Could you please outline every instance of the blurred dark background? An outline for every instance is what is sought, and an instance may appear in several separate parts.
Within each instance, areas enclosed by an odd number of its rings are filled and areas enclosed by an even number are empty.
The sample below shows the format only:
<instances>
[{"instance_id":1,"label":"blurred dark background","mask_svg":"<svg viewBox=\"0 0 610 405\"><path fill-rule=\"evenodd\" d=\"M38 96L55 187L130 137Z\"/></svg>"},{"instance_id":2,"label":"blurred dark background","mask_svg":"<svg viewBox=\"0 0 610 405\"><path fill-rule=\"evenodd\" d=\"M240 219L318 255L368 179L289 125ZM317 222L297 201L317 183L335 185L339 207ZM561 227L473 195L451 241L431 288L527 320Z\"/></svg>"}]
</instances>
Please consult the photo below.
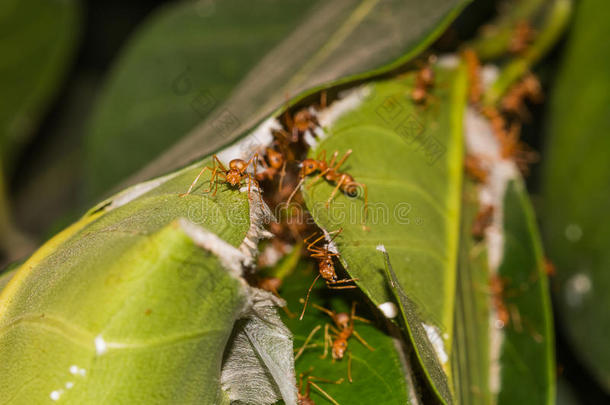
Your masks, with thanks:
<instances>
[{"instance_id":1,"label":"blurred dark background","mask_svg":"<svg viewBox=\"0 0 610 405\"><path fill-rule=\"evenodd\" d=\"M80 34L74 58L59 89L37 128L28 139L17 158L13 174L7 181L8 194L11 198L15 223L37 245L77 218L95 201L86 201L80 190L82 178L75 167L81 167L82 136L85 131L90 112L96 100L96 96L121 49L140 24L158 7L171 2L167 0L141 1L126 1L111 0L102 2L89 0L83 2ZM558 403L603 404L610 400L571 350L562 331L561 319L556 317L557 335L556 339L559 385ZM436 45L439 50L450 50L457 43L474 35L481 24L495 15L498 1L478 0L469 7ZM539 151L544 147L544 117L546 105L531 107L533 120L524 126L523 139ZM562 41L536 69L546 90L551 88L564 46ZM539 188L539 164L535 164L527 181L535 205Z\"/></svg>"}]
</instances>

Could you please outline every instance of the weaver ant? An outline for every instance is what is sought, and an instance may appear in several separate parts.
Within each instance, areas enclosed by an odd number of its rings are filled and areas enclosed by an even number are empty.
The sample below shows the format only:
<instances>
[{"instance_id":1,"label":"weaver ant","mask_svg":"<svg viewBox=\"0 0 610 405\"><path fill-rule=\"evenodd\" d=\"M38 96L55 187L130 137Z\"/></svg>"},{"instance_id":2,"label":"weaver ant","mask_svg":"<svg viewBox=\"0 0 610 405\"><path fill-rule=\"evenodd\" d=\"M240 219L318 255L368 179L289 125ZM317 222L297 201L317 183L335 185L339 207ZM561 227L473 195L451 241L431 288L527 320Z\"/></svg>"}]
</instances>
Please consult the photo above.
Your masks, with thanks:
<instances>
[{"instance_id":1,"label":"weaver ant","mask_svg":"<svg viewBox=\"0 0 610 405\"><path fill-rule=\"evenodd\" d=\"M510 131L504 133L502 138L500 138L501 146L501 156L506 159L512 159L524 176L529 173L529 165L538 161L539 155L525 143L519 140L519 136L520 126L514 123Z\"/></svg>"},{"instance_id":2,"label":"weaver ant","mask_svg":"<svg viewBox=\"0 0 610 405\"><path fill-rule=\"evenodd\" d=\"M355 315L356 304L355 300L352 304L351 313L338 313L312 303L314 307L328 315L332 320L336 328L328 323L325 325L324 340L324 352L321 358L326 358L328 354L328 347L331 346L331 353L333 361L343 359L348 348L348 340L352 335L369 350L374 351L375 349L368 344L359 334L354 328L354 320L358 320L363 322L370 323L367 319L359 317ZM351 352L348 352L348 382L353 382L351 374ZM312 337L314 333L310 333L303 346L300 352L307 346L308 342ZM318 326L315 331L319 330Z\"/></svg>"},{"instance_id":3,"label":"weaver ant","mask_svg":"<svg viewBox=\"0 0 610 405\"><path fill-rule=\"evenodd\" d=\"M298 405L316 405L312 398L311 400L310 393L310 386L312 386L334 405L340 405L334 399L313 381L317 381L334 384L340 384L343 382L343 378L336 381L328 380L312 376L308 376L306 382L305 393L302 393L303 379L304 374L302 372L299 376L298 399Z\"/></svg>"},{"instance_id":4,"label":"weaver ant","mask_svg":"<svg viewBox=\"0 0 610 405\"><path fill-rule=\"evenodd\" d=\"M357 188L362 187L365 193L364 216L365 222L368 205L368 189L365 183L357 183L351 175L338 171L352 152L349 148L342 158L335 163L339 152L335 151L332 156L330 161L326 163L326 151L322 150L318 155L316 159L308 158L302 161L300 173L300 180L287 201L288 205L304 181L306 177L316 172L320 172L307 187L312 187L319 178L324 178L331 183L337 183L325 205L328 208L338 189L349 195L353 195L357 193Z\"/></svg>"},{"instance_id":5,"label":"weaver ant","mask_svg":"<svg viewBox=\"0 0 610 405\"><path fill-rule=\"evenodd\" d=\"M532 73L526 75L523 79L509 89L507 93L503 98L501 102L501 108L508 114L518 117L527 117L528 113L525 105L525 101L528 100L534 103L538 103L542 101L543 97L542 89L539 80Z\"/></svg>"},{"instance_id":6,"label":"weaver ant","mask_svg":"<svg viewBox=\"0 0 610 405\"><path fill-rule=\"evenodd\" d=\"M517 23L514 29L514 34L510 41L508 49L510 53L519 54L524 52L531 43L536 33L535 31L527 21L523 20Z\"/></svg>"},{"instance_id":7,"label":"weaver ant","mask_svg":"<svg viewBox=\"0 0 610 405\"><path fill-rule=\"evenodd\" d=\"M483 238L485 230L491 225L493 219L494 207L491 205L487 205L479 210L474 220L471 232L474 237L478 239Z\"/></svg>"},{"instance_id":8,"label":"weaver ant","mask_svg":"<svg viewBox=\"0 0 610 405\"><path fill-rule=\"evenodd\" d=\"M336 236L342 232L342 228L337 231L333 232L334 234L330 242L326 243L323 248L317 247L314 245L326 236L323 234L321 235L311 243L307 244L308 241L317 234L313 233L302 242L307 245L306 248L311 253L310 257L315 258L318 262L318 266L319 274L316 276L309 289L305 300L303 309L299 319L302 320L305 312L311 291L317 280L321 277L325 280L327 287L333 289L343 289L358 288L354 285L342 286L337 284L344 284L350 282L357 281L357 279L338 279L332 258L340 255L337 253L331 253L329 249L329 245Z\"/></svg>"},{"instance_id":9,"label":"weaver ant","mask_svg":"<svg viewBox=\"0 0 610 405\"><path fill-rule=\"evenodd\" d=\"M427 100L428 96L428 92L430 88L434 86L435 80L435 76L434 71L430 65L435 61L435 57L430 57L429 62L419 69L416 75L414 89L412 90L411 97L414 103L419 104L423 104Z\"/></svg>"},{"instance_id":10,"label":"weaver ant","mask_svg":"<svg viewBox=\"0 0 610 405\"><path fill-rule=\"evenodd\" d=\"M483 164L482 159L475 155L469 154L465 158L464 163L466 172L473 178L479 182L484 183L487 181L488 173L486 169Z\"/></svg>"},{"instance_id":11,"label":"weaver ant","mask_svg":"<svg viewBox=\"0 0 610 405\"><path fill-rule=\"evenodd\" d=\"M279 190L281 190L286 172L286 161L284 154L271 148L266 148L265 158L260 160L264 168L263 172L256 173L255 176L258 181L268 180L272 181L278 173L280 175L279 186Z\"/></svg>"},{"instance_id":12,"label":"weaver ant","mask_svg":"<svg viewBox=\"0 0 610 405\"><path fill-rule=\"evenodd\" d=\"M482 94L482 87L480 77L480 62L478 57L475 51L467 47L462 53L465 60L468 72L469 88L469 99L471 104L478 104L481 98Z\"/></svg>"},{"instance_id":13,"label":"weaver ant","mask_svg":"<svg viewBox=\"0 0 610 405\"><path fill-rule=\"evenodd\" d=\"M229 164L229 169L226 169L224 165L220 161L217 155L213 155L213 167L204 166L189 187L186 193L180 194L181 198L191 193L193 188L206 169L211 171L210 186L206 192L209 193L214 186L213 196L216 194L218 187L216 180L218 176L224 176L226 182L233 186L241 185L241 180L248 179L248 197L250 198L251 185L254 183L258 189L259 184L254 176L246 172L247 169L252 163L254 167L254 172L256 172L256 161L258 158L258 154L256 154L247 162L241 159L232 159Z\"/></svg>"},{"instance_id":14,"label":"weaver ant","mask_svg":"<svg viewBox=\"0 0 610 405\"><path fill-rule=\"evenodd\" d=\"M315 109L312 107L306 107L299 110L291 116L288 111L284 115L284 121L290 135L289 139L291 143L295 143L300 141L300 136L309 130L312 133L320 126L315 113ZM320 108L326 108L327 104L327 95L325 91L323 91L320 96Z\"/></svg>"}]
</instances>

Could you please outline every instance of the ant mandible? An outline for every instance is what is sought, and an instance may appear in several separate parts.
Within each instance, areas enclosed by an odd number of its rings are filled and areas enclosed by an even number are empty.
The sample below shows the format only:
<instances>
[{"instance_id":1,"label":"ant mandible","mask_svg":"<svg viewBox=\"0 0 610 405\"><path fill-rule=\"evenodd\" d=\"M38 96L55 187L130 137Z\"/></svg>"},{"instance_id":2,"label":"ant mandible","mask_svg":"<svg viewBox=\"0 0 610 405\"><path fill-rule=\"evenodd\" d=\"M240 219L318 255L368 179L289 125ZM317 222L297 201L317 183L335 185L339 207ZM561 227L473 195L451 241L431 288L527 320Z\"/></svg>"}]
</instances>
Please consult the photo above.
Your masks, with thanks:
<instances>
[{"instance_id":1,"label":"ant mandible","mask_svg":"<svg viewBox=\"0 0 610 405\"><path fill-rule=\"evenodd\" d=\"M318 266L319 274L316 276L309 289L305 300L303 309L299 319L302 320L304 315L312 288L320 277L324 279L328 288L335 289L341 289L358 288L354 285L342 286L336 284L344 284L350 282L357 281L357 279L344 279L338 280L333 261L333 257L339 256L339 253L331 253L329 249L329 244L338 234L342 232L342 228L337 231L333 232L334 234L330 242L325 244L323 248L317 247L314 245L326 236L323 234L305 247L311 254L310 256L318 261ZM317 234L314 233L304 240L305 244L313 237Z\"/></svg>"},{"instance_id":2,"label":"ant mandible","mask_svg":"<svg viewBox=\"0 0 610 405\"><path fill-rule=\"evenodd\" d=\"M318 155L316 159L308 158L302 161L300 173L300 180L287 201L288 205L304 181L306 177L316 172L319 172L309 185L308 188L312 187L318 179L323 177L328 181L332 183L337 183L325 205L328 208L332 200L339 190L349 195L353 195L357 191L357 187L363 187L365 194L364 214L365 222L368 205L368 189L365 183L357 183L351 175L338 171L352 152L349 148L342 158L335 163L339 152L335 151L332 156L330 161L326 163L326 151L322 150Z\"/></svg>"},{"instance_id":3,"label":"ant mandible","mask_svg":"<svg viewBox=\"0 0 610 405\"><path fill-rule=\"evenodd\" d=\"M322 394L328 400L335 405L339 405L337 401L335 400L319 386L313 382L314 380L322 382L336 384L340 384L343 382L343 378L335 381L328 380L312 376L307 377L305 392L306 393L302 394L303 378L304 374L302 372L299 376L298 399L298 405L316 405L312 398L311 400L310 393L310 386L312 386Z\"/></svg>"},{"instance_id":4,"label":"ant mandible","mask_svg":"<svg viewBox=\"0 0 610 405\"><path fill-rule=\"evenodd\" d=\"M216 180L218 176L224 176L226 182L233 186L241 184L241 180L248 179L248 197L250 197L251 186L253 182L257 187L259 186L257 180L251 174L246 172L247 169L252 163L256 174L256 160L259 159L258 154L256 154L247 162L241 159L234 159L229 162L229 169L226 169L224 165L220 161L217 155L213 155L213 161L214 163L212 167L207 166L203 167L190 186L186 193L180 194L180 198L190 194L193 188L206 169L211 171L210 186L206 192L209 193L214 186L213 196L216 194L218 187ZM262 200L259 193L259 198Z\"/></svg>"}]
</instances>

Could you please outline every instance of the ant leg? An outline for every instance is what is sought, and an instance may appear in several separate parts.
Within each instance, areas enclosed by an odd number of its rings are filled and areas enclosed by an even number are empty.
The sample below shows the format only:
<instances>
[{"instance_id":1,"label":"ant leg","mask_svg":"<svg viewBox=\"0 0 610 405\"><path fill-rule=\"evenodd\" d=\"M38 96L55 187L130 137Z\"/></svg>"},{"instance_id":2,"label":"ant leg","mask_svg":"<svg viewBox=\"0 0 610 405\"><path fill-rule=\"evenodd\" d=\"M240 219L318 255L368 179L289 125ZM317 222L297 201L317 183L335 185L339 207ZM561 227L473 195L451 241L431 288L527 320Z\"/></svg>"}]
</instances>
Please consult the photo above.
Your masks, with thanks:
<instances>
[{"instance_id":1,"label":"ant leg","mask_svg":"<svg viewBox=\"0 0 610 405\"><path fill-rule=\"evenodd\" d=\"M216 164L222 171L226 172L227 170L219 159L217 155L213 155L213 158L215 162L215 166Z\"/></svg>"},{"instance_id":2,"label":"ant leg","mask_svg":"<svg viewBox=\"0 0 610 405\"><path fill-rule=\"evenodd\" d=\"M353 317L352 315L352 319L357 320L361 322L368 323L370 324L372 322L369 319L363 318L359 316L354 315Z\"/></svg>"},{"instance_id":3,"label":"ant leg","mask_svg":"<svg viewBox=\"0 0 610 405\"><path fill-rule=\"evenodd\" d=\"M342 165L343 165L347 158L351 155L352 151L352 149L348 149L344 155L339 161L334 168L337 172Z\"/></svg>"},{"instance_id":4,"label":"ant leg","mask_svg":"<svg viewBox=\"0 0 610 405\"><path fill-rule=\"evenodd\" d=\"M351 351L348 351L348 363L347 367L348 381L351 383L353 383L351 372L352 356Z\"/></svg>"},{"instance_id":5,"label":"ant leg","mask_svg":"<svg viewBox=\"0 0 610 405\"><path fill-rule=\"evenodd\" d=\"M349 289L358 288L358 287L354 285L344 286L332 286L327 284L327 287L330 289Z\"/></svg>"},{"instance_id":6,"label":"ant leg","mask_svg":"<svg viewBox=\"0 0 610 405\"><path fill-rule=\"evenodd\" d=\"M326 236L323 234L322 234L315 240L307 245L306 249L309 251L313 251L312 250L311 248L318 242ZM318 251L326 253L325 251L321 250Z\"/></svg>"},{"instance_id":7,"label":"ant leg","mask_svg":"<svg viewBox=\"0 0 610 405\"><path fill-rule=\"evenodd\" d=\"M326 201L325 206L327 208L329 208L330 203L344 182L345 178L343 176L339 181L334 189L331 194L328 200Z\"/></svg>"},{"instance_id":8,"label":"ant leg","mask_svg":"<svg viewBox=\"0 0 610 405\"><path fill-rule=\"evenodd\" d=\"M218 171L218 169L217 167L215 175L211 179L210 187L208 191L207 192L211 191L212 187L212 184L214 184L214 191L211 196L215 196L217 192L218 188L218 183L216 180L217 176L220 175L224 175L224 172ZM225 175L225 179L226 181L226 177Z\"/></svg>"},{"instance_id":9,"label":"ant leg","mask_svg":"<svg viewBox=\"0 0 610 405\"><path fill-rule=\"evenodd\" d=\"M337 401L336 401L327 393L311 380L311 378L308 378L308 386L310 385L317 389L321 394L333 404L335 405L339 405ZM335 384L339 384L341 383L337 383Z\"/></svg>"},{"instance_id":10,"label":"ant leg","mask_svg":"<svg viewBox=\"0 0 610 405\"><path fill-rule=\"evenodd\" d=\"M333 311L329 310L314 303L315 304L312 304L313 307L325 313L330 317L331 317L333 320L336 315L337 314Z\"/></svg>"},{"instance_id":11,"label":"ant leg","mask_svg":"<svg viewBox=\"0 0 610 405\"><path fill-rule=\"evenodd\" d=\"M213 171L217 170L215 169L217 168L211 168L207 166L206 166L201 169L201 170L189 187L186 193L183 193L179 195L179 197L183 197L190 194L193 188L198 181L199 179L206 169Z\"/></svg>"},{"instance_id":12,"label":"ant leg","mask_svg":"<svg viewBox=\"0 0 610 405\"><path fill-rule=\"evenodd\" d=\"M328 168L321 172L313 178L312 179L310 183L307 187L307 189L309 189L314 185L315 185L318 180L325 175L330 171L330 168Z\"/></svg>"},{"instance_id":13,"label":"ant leg","mask_svg":"<svg viewBox=\"0 0 610 405\"><path fill-rule=\"evenodd\" d=\"M215 167L212 172L212 174L210 178L210 183L208 189L203 192L208 193L209 193L213 190L211 189L216 186L216 180L218 176L219 171L218 167ZM216 193L216 191L214 191L214 196Z\"/></svg>"},{"instance_id":14,"label":"ant leg","mask_svg":"<svg viewBox=\"0 0 610 405\"><path fill-rule=\"evenodd\" d=\"M376 350L371 346L362 338L358 332L354 330L353 333L354 337L368 349L371 351L372 351Z\"/></svg>"},{"instance_id":15,"label":"ant leg","mask_svg":"<svg viewBox=\"0 0 610 405\"><path fill-rule=\"evenodd\" d=\"M359 281L359 279L357 278L353 278L349 279L344 279L338 280L330 284L343 284L345 283Z\"/></svg>"},{"instance_id":16,"label":"ant leg","mask_svg":"<svg viewBox=\"0 0 610 405\"><path fill-rule=\"evenodd\" d=\"M294 358L295 363L296 361L302 354L306 348L310 340L312 339L315 334L321 327L320 325L317 325L309 334L304 342L304 343L296 354Z\"/></svg>"},{"instance_id":17,"label":"ant leg","mask_svg":"<svg viewBox=\"0 0 610 405\"><path fill-rule=\"evenodd\" d=\"M338 151L335 151L332 156L328 164L328 167L333 167L335 163L335 161L338 156Z\"/></svg>"},{"instance_id":18,"label":"ant leg","mask_svg":"<svg viewBox=\"0 0 610 405\"><path fill-rule=\"evenodd\" d=\"M521 317L517 307L513 304L508 304L508 308L510 313L510 318L514 327L514 328L517 333L521 333L523 332L523 328L521 320Z\"/></svg>"},{"instance_id":19,"label":"ant leg","mask_svg":"<svg viewBox=\"0 0 610 405\"><path fill-rule=\"evenodd\" d=\"M312 283L309 289L305 300L303 309L300 317L299 320L302 320L306 309L310 294L312 289L316 282L320 277L320 274L318 274Z\"/></svg>"},{"instance_id":20,"label":"ant leg","mask_svg":"<svg viewBox=\"0 0 610 405\"><path fill-rule=\"evenodd\" d=\"M316 160L321 161L325 161L326 159L326 150L321 150L316 157Z\"/></svg>"},{"instance_id":21,"label":"ant leg","mask_svg":"<svg viewBox=\"0 0 610 405\"><path fill-rule=\"evenodd\" d=\"M331 326L327 323L325 324L324 335L324 351L322 356L320 356L321 359L325 359L326 358L328 354L329 340L330 339L329 332L329 326ZM332 341L331 344L332 346Z\"/></svg>"},{"instance_id":22,"label":"ant leg","mask_svg":"<svg viewBox=\"0 0 610 405\"><path fill-rule=\"evenodd\" d=\"M303 240L303 244L307 244L308 241L313 237L319 233L316 231L313 232L313 233L308 236L308 237Z\"/></svg>"},{"instance_id":23,"label":"ant leg","mask_svg":"<svg viewBox=\"0 0 610 405\"><path fill-rule=\"evenodd\" d=\"M285 160L284 162L280 173L280 177L278 187L278 191L282 190L283 186L283 181L285 177L286 173L286 166L287 162Z\"/></svg>"}]
</instances>

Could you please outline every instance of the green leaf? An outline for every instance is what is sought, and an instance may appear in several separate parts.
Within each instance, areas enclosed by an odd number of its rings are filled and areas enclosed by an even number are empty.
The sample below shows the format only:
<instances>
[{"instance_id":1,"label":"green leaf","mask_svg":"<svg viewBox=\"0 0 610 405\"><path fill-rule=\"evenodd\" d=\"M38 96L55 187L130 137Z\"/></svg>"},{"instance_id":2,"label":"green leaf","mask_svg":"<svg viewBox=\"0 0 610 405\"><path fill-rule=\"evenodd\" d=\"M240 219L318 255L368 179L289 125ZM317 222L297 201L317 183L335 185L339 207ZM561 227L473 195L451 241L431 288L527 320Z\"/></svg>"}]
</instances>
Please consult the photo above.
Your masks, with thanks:
<instances>
[{"instance_id":1,"label":"green leaf","mask_svg":"<svg viewBox=\"0 0 610 405\"><path fill-rule=\"evenodd\" d=\"M555 403L555 373L553 328L549 292L541 244L532 208L521 180L513 180L508 185L504 198L504 255L498 270L498 275L505 280L504 301L511 315L510 324L504 328L505 334L500 357L501 371L500 389L497 404L534 403L551 405Z\"/></svg>"},{"instance_id":2,"label":"green leaf","mask_svg":"<svg viewBox=\"0 0 610 405\"><path fill-rule=\"evenodd\" d=\"M309 190L310 180L304 188L305 200L316 221L323 229L334 231L342 227L344 232L335 239L343 263L351 276L358 279L357 283L377 306L393 299L384 274L384 259L375 248L382 243L389 253L399 286L417 310L417 320L409 318L410 308L404 308L405 322L410 326L416 351L427 372L433 373L431 366L439 361L435 352L430 353L428 338L416 332L423 322L429 330L436 330L444 347L443 357L450 356L459 221L462 166L462 116L465 106L466 89L464 71L438 68L437 83L430 97L430 105L423 107L414 105L410 97L415 73L390 81L376 83L362 89L363 101L325 128L329 135L309 155L314 156L324 149L328 155L336 151L341 155L350 148L353 152L342 169L367 186L369 204L367 225L370 231L362 230L363 194L357 200L339 193L327 210L324 205L334 186L320 180ZM446 403L452 402L449 382L445 373L449 373L446 357L442 368L436 365L437 372L428 375L434 388Z\"/></svg>"},{"instance_id":3,"label":"green leaf","mask_svg":"<svg viewBox=\"0 0 610 405\"><path fill-rule=\"evenodd\" d=\"M575 20L556 82L556 87L551 95L548 125L548 151L544 169L543 192L544 199L540 211L544 226L544 234L549 256L557 268L557 308L569 340L582 360L608 392L610 392L610 351L607 343L610 332L610 297L606 292L610 285L610 254L608 250L610 231L605 220L610 202L610 161L607 154L610 149L610 117L607 113L607 106L610 102L610 81L608 77L610 66L610 44L599 39L610 35L610 30L606 22L610 16L610 5L603 1L578 2Z\"/></svg>"},{"instance_id":4,"label":"green leaf","mask_svg":"<svg viewBox=\"0 0 610 405\"><path fill-rule=\"evenodd\" d=\"M221 397L219 372L225 346L246 299L243 282L226 267L231 255L201 248L198 241L177 218L188 218L192 227L205 228L226 245L229 253L243 254L238 248L251 227L247 194L221 186L215 198L197 188L188 197L178 197L199 170L195 166L129 190L103 203L51 240L22 265L0 296L0 373L12 376L0 382L0 396L12 403L42 403L58 396L69 403L85 403L94 398L104 402L150 403L161 400L189 403L218 403Z\"/></svg>"},{"instance_id":5,"label":"green leaf","mask_svg":"<svg viewBox=\"0 0 610 405\"><path fill-rule=\"evenodd\" d=\"M455 320L453 343L452 363L454 379L454 390L458 403L475 405L480 404L494 404L490 383L491 356L490 351L490 329L491 309L490 296L487 287L489 283L489 271L486 251L472 236L472 226L479 208L477 189L471 180L466 180L464 185L459 256L456 287Z\"/></svg>"},{"instance_id":6,"label":"green leaf","mask_svg":"<svg viewBox=\"0 0 610 405\"><path fill-rule=\"evenodd\" d=\"M76 44L80 11L79 2L75 0L58 1L38 0L7 0L0 5L0 26L3 32L0 41L0 53L2 57L0 64L0 87L2 91L0 102L0 158L3 168L10 168L16 156L15 150L24 143L24 138L34 130L59 86L68 66Z\"/></svg>"},{"instance_id":7,"label":"green leaf","mask_svg":"<svg viewBox=\"0 0 610 405\"><path fill-rule=\"evenodd\" d=\"M410 59L436 39L469 0L431 0L424 3L417 1L341 0L330 2L275 1L259 0L249 2L247 8L240 0L228 0L219 2L185 2L162 9L143 26L126 49L114 69L91 124L88 140L87 184L91 195L99 194L161 153L166 153L129 181L143 180L176 168L219 149L291 99L305 91L309 93L332 82L343 82L355 77L369 76L390 70ZM108 161L119 162L108 166Z\"/></svg>"},{"instance_id":8,"label":"green leaf","mask_svg":"<svg viewBox=\"0 0 610 405\"><path fill-rule=\"evenodd\" d=\"M501 327L496 324L498 318L497 309L490 283L491 276L484 245L475 242L471 234L472 225L477 213L477 197L471 184L465 187L463 219L457 292L455 333L453 362L456 390L460 403L477 404L511 404L531 401L538 404L554 404L555 375L553 336L549 294L540 242L531 207L520 180L513 180L508 184L503 203L503 257L499 265L497 274L505 285L500 297L510 316L508 325Z\"/></svg>"},{"instance_id":9,"label":"green leaf","mask_svg":"<svg viewBox=\"0 0 610 405\"><path fill-rule=\"evenodd\" d=\"M284 315L283 320L293 333L295 350L300 348L314 327L321 326L310 342L318 347L305 349L296 362L297 377L300 373L335 381L343 378L344 382L338 385L321 382L316 383L340 404L361 403L400 404L414 404L407 394L416 388L407 385L412 377L405 375L407 365L399 342L400 334L392 336L378 326L361 322L355 320L355 329L375 351L370 351L353 336L348 341L348 349L352 354L352 371L353 383L348 383L347 372L348 354L343 359L332 362L330 352L325 360L320 358L324 351L324 325L333 322L328 315L311 306L302 321ZM372 321L380 322L383 329L384 318L374 319L378 311L371 311L360 293L352 291L338 292L329 290L320 282L312 291L309 305L315 304L339 312L349 312L353 301L357 301L356 314ZM302 260L292 274L284 279L281 293L291 310L297 312L299 299L304 297L315 275L315 269L311 262ZM329 403L316 389L312 388L311 397L318 404ZM394 325L388 325L390 331L398 332Z\"/></svg>"}]
</instances>

